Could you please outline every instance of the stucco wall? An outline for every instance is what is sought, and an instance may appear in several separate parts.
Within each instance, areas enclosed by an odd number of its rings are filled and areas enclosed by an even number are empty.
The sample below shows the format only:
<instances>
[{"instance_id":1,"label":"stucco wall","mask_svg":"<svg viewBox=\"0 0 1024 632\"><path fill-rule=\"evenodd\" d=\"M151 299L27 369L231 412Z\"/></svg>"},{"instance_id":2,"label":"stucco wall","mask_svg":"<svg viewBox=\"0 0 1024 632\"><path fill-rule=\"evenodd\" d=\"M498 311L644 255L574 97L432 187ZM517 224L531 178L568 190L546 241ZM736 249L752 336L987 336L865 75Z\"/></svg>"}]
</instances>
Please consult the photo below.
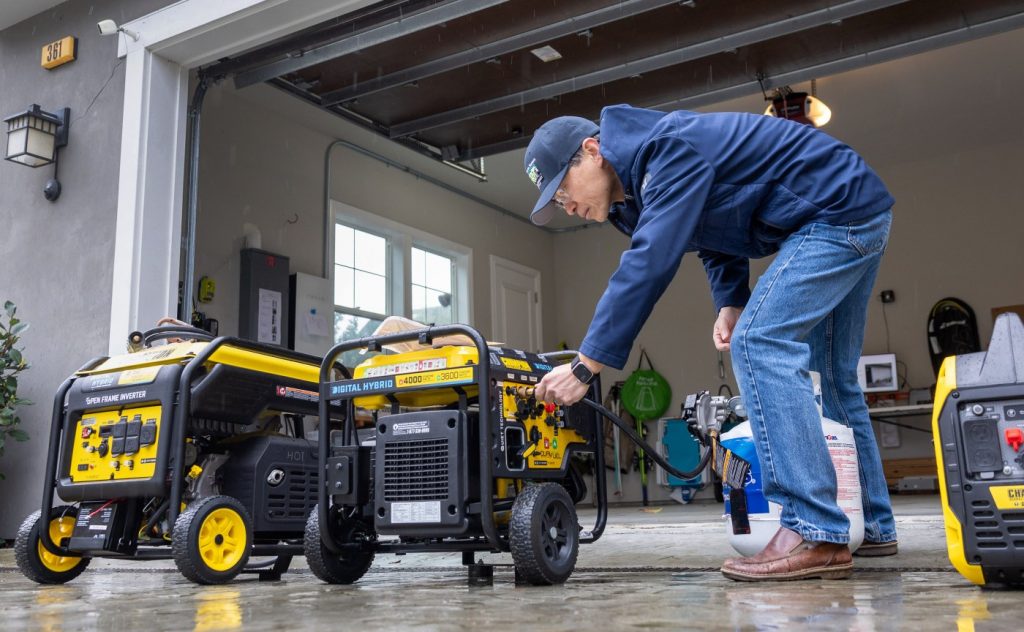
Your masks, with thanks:
<instances>
[{"instance_id":1,"label":"stucco wall","mask_svg":"<svg viewBox=\"0 0 1024 632\"><path fill-rule=\"evenodd\" d=\"M19 317L31 326L22 339L24 354L31 367L20 380L19 395L36 403L21 410L22 426L32 439L25 443L8 443L0 467L7 479L0 482L0 538L11 539L22 519L39 505L53 396L62 380L91 358L105 354L108 334L124 76L123 60L118 60L116 38L100 36L95 22L108 17L122 23L170 3L166 0L101 0L66 2L0 32L0 118L25 110L34 103L51 112L71 107L70 139L59 155L59 178L64 191L54 204L43 198L42 187L53 174L53 166L34 169L0 160L0 303L9 300L17 304ZM41 47L68 35L78 36L78 60L49 71L40 67Z\"/></svg>"}]
</instances>

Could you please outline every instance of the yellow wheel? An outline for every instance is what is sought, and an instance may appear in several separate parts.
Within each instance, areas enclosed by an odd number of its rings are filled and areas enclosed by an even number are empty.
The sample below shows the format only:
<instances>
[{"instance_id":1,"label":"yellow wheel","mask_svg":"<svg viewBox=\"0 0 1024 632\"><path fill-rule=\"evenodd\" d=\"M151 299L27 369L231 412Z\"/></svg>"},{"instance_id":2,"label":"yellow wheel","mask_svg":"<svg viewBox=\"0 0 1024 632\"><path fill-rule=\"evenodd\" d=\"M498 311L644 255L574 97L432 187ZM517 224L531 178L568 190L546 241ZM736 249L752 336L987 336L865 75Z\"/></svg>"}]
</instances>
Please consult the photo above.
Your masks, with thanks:
<instances>
[{"instance_id":1,"label":"yellow wheel","mask_svg":"<svg viewBox=\"0 0 1024 632\"><path fill-rule=\"evenodd\" d=\"M223 572L232 569L243 558L246 548L246 527L241 516L233 510L226 508L219 508L207 515L200 526L198 545L199 553L206 565L215 570Z\"/></svg>"},{"instance_id":2,"label":"yellow wheel","mask_svg":"<svg viewBox=\"0 0 1024 632\"><path fill-rule=\"evenodd\" d=\"M177 566L185 577L200 584L218 584L230 581L243 569L249 558L252 546L252 522L245 508L237 499L226 496L213 496L196 502L177 518L172 537L172 553Z\"/></svg>"},{"instance_id":3,"label":"yellow wheel","mask_svg":"<svg viewBox=\"0 0 1024 632\"><path fill-rule=\"evenodd\" d=\"M36 511L23 522L18 532L15 542L15 553L17 565L26 577L41 584L62 584L80 575L88 565L90 559L74 556L63 556L54 554L45 549L41 540L40 527L40 511ZM76 522L77 510L70 506L62 506L51 509L48 530L52 541L58 545L65 544L72 534Z\"/></svg>"}]
</instances>

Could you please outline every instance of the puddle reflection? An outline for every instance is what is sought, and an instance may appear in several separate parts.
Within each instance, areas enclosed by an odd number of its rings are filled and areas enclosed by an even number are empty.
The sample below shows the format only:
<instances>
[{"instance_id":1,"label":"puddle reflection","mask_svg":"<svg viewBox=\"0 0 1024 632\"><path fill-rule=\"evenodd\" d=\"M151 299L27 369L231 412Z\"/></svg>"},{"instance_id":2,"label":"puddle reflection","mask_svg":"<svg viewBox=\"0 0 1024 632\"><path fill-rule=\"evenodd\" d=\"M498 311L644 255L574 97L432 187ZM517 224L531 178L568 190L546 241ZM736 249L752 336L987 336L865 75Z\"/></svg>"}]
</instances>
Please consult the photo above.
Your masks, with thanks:
<instances>
[{"instance_id":1,"label":"puddle reflection","mask_svg":"<svg viewBox=\"0 0 1024 632\"><path fill-rule=\"evenodd\" d=\"M193 632L207 632L217 630L228 630L240 628L242 623L241 593L238 589L223 587L206 588L194 596L196 603Z\"/></svg>"}]
</instances>

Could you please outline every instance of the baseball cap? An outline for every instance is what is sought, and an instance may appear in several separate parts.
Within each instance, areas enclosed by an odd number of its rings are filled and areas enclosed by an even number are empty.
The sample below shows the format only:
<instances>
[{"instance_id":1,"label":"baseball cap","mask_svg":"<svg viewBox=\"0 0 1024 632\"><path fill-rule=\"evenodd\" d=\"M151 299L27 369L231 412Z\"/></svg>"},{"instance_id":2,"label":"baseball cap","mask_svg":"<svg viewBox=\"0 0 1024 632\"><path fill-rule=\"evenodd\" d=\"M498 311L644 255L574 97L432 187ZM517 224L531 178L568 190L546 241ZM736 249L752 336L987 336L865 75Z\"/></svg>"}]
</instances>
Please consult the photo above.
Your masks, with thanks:
<instances>
[{"instance_id":1,"label":"baseball cap","mask_svg":"<svg viewBox=\"0 0 1024 632\"><path fill-rule=\"evenodd\" d=\"M569 162L586 138L598 136L599 127L590 120L574 116L562 116L546 122L536 131L527 148L524 160L524 167L527 175L541 193L537 203L531 213L531 220L538 225L544 225L551 220L557 209L553 199L569 167Z\"/></svg>"}]
</instances>

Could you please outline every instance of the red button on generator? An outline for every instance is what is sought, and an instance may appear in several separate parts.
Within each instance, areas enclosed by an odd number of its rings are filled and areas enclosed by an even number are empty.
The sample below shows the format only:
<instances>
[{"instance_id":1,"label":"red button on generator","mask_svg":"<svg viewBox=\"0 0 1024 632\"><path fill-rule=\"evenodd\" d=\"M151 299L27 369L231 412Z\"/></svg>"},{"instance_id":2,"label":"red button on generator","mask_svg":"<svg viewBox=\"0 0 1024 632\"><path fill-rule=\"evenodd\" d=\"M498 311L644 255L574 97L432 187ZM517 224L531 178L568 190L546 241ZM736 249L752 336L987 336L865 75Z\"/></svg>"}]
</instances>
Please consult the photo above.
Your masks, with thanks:
<instances>
[{"instance_id":1,"label":"red button on generator","mask_svg":"<svg viewBox=\"0 0 1024 632\"><path fill-rule=\"evenodd\" d=\"M1007 442L1015 452L1019 450L1022 444L1024 444L1024 432L1019 428L1011 428L1005 430L1005 437Z\"/></svg>"}]
</instances>

